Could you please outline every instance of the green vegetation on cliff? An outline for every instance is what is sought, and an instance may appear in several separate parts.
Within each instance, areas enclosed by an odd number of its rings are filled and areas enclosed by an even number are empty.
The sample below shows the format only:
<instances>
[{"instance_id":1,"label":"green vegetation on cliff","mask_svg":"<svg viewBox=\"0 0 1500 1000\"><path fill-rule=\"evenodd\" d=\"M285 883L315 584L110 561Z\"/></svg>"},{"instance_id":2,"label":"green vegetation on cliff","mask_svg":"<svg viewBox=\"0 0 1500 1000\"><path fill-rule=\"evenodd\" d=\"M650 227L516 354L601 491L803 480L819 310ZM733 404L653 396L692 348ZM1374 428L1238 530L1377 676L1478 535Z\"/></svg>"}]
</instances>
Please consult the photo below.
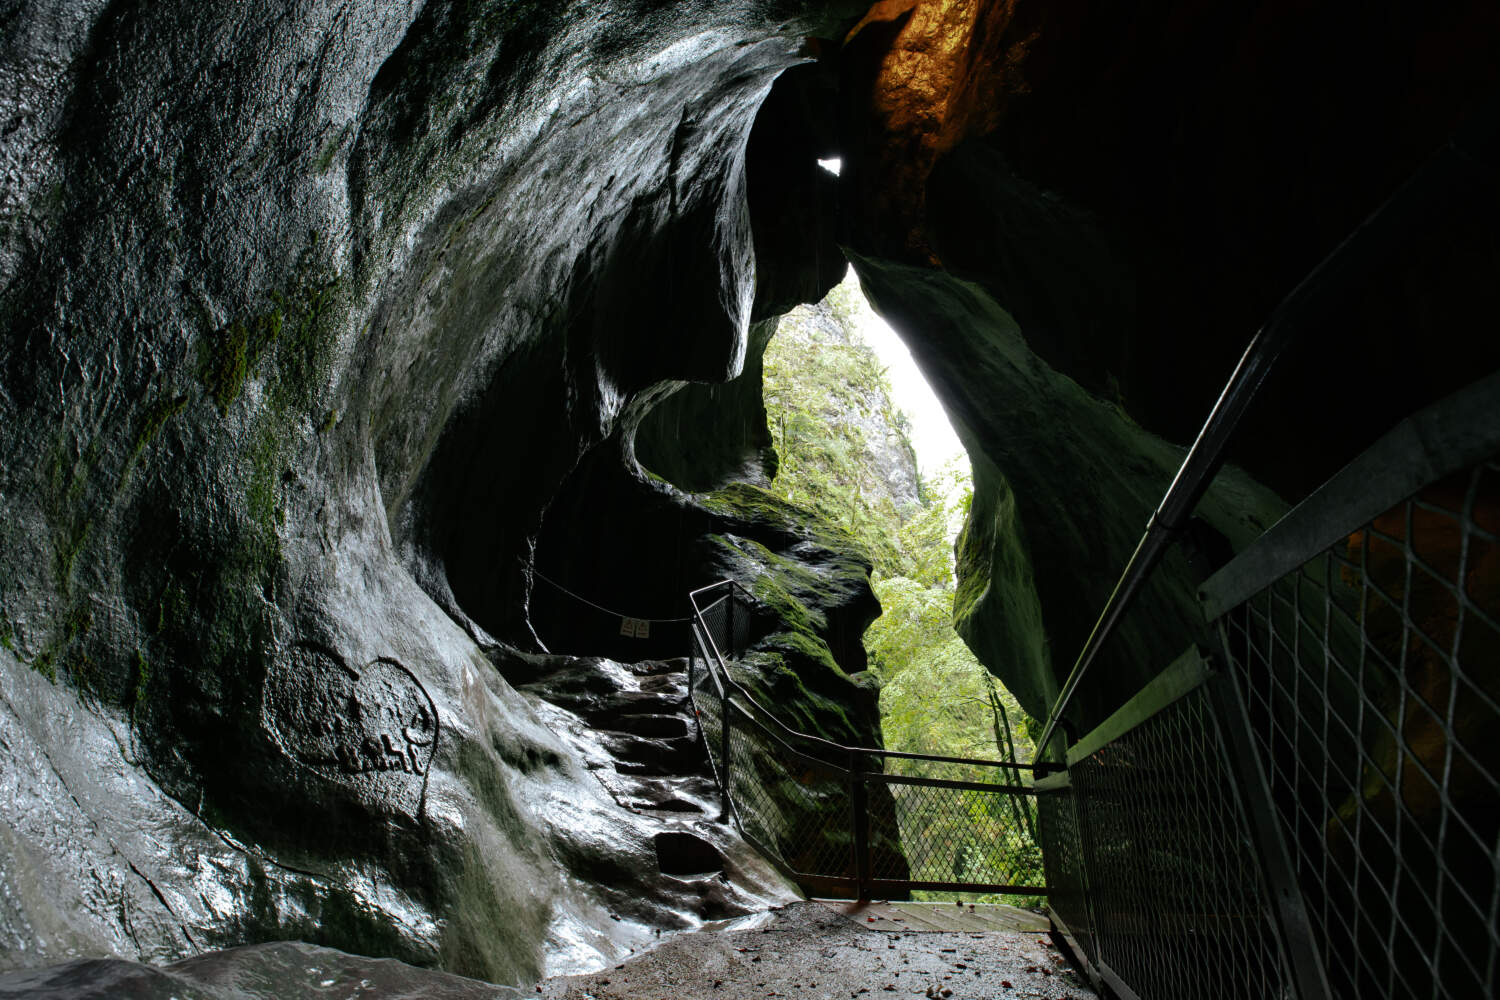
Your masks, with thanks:
<instances>
[{"instance_id":1,"label":"green vegetation on cliff","mask_svg":"<svg viewBox=\"0 0 1500 1000\"><path fill-rule=\"evenodd\" d=\"M976 658L954 629L955 600L973 601L973 595L955 593L955 540L974 500L969 463L957 458L927 483L919 476L907 418L891 403L891 389L876 354L859 336L859 312L868 308L849 279L818 306L799 308L784 318L765 355L765 404L779 465L769 490L847 532L873 562L872 585L884 612L862 636L871 675L880 684L879 707L882 738L887 750L952 757L1030 761L1033 751L1030 721L1014 698ZM904 849L917 878L1034 884L1042 879L1033 809L1018 800L965 790L948 799L905 786L891 787ZM892 758L884 766L907 775L1008 784L1023 773L996 775L992 768ZM946 848L978 833L988 849L947 855Z\"/></svg>"},{"instance_id":2,"label":"green vegetation on cliff","mask_svg":"<svg viewBox=\"0 0 1500 1000\"><path fill-rule=\"evenodd\" d=\"M765 399L770 429L780 461L770 492L805 507L845 530L872 556L873 586L885 612L863 636L871 670L881 682L882 732L888 749L944 755L1031 759L1025 716L1012 696L984 669L954 630L954 539L972 500L972 484L966 462L954 462L928 484L920 480L906 416L892 404L890 387L879 359L858 333L858 312L867 308L853 280L846 280L819 306L798 308L784 318L765 355Z\"/></svg>"},{"instance_id":3,"label":"green vegetation on cliff","mask_svg":"<svg viewBox=\"0 0 1500 1000\"><path fill-rule=\"evenodd\" d=\"M863 544L879 575L904 575L908 567L895 535L921 500L906 417L892 405L886 377L873 350L859 338L854 321L857 291L847 282L835 288L819 306L798 308L783 318L765 353L764 397L772 439L779 461L770 491L791 502L810 509L827 522L845 529Z\"/></svg>"}]
</instances>

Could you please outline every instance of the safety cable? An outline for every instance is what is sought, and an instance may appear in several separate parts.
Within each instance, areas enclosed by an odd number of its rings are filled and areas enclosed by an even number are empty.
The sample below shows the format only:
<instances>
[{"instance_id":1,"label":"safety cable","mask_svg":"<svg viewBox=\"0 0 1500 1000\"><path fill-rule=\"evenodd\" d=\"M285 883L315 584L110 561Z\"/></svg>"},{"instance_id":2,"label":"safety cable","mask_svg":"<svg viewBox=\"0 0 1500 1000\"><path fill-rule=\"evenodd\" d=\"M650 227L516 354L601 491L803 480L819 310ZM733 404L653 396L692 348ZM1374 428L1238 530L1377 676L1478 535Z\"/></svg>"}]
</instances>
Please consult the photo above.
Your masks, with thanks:
<instances>
[{"instance_id":1,"label":"safety cable","mask_svg":"<svg viewBox=\"0 0 1500 1000\"><path fill-rule=\"evenodd\" d=\"M691 616L671 618L653 618L634 615L628 615L603 606L580 595L548 577L533 565L530 570L534 575L564 594L581 603L613 617L622 618L629 618L639 621L654 624L677 624L686 623L692 620Z\"/></svg>"}]
</instances>

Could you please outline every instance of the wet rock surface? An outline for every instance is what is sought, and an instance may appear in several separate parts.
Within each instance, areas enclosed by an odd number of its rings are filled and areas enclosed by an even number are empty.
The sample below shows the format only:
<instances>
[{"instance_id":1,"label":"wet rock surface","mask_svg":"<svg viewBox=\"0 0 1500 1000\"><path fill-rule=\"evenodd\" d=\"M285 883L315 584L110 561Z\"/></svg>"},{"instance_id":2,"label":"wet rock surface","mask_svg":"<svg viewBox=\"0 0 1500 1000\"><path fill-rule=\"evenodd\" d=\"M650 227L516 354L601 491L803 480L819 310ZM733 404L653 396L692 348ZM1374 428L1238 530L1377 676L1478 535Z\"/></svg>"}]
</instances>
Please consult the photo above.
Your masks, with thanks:
<instances>
[{"instance_id":1,"label":"wet rock surface","mask_svg":"<svg viewBox=\"0 0 1500 1000\"><path fill-rule=\"evenodd\" d=\"M538 680L520 684L520 690L537 695L568 715L557 715L555 725L576 740L588 768L621 806L630 809L682 814L695 819L711 819L718 815L719 800L688 700L687 659L621 664L605 660L580 658Z\"/></svg>"},{"instance_id":2,"label":"wet rock surface","mask_svg":"<svg viewBox=\"0 0 1500 1000\"><path fill-rule=\"evenodd\" d=\"M0 806L0 969L102 954L165 961L209 948L291 937L512 983L613 960L660 929L680 928L785 889L720 846L741 887L686 885L656 868L658 821L616 800L586 766L591 753L665 782L649 794L681 817L704 796L682 725L669 711L641 712L581 750L555 706L514 689L500 673L539 647L529 619L532 556L543 513L577 464L685 379L724 380L742 367L756 284L744 145L762 100L812 36L836 33L853 5L736 3L709 7L547 2L86 4L25 0L0 14L0 330L0 677L5 693L0 768L12 792ZM761 212L787 197L811 187L762 184ZM782 260L795 286L807 256L789 245Z\"/></svg>"},{"instance_id":3,"label":"wet rock surface","mask_svg":"<svg viewBox=\"0 0 1500 1000\"><path fill-rule=\"evenodd\" d=\"M727 388L776 313L836 280L835 246L852 248L881 307L927 356L979 466L964 596L975 646L1040 715L1176 457L1131 420L1181 442L1267 307L1496 83L1494 6L1479 0L1372 21L1352 2L1307 19L1289 2L1251 8L1172 0L1141 12L1116 5L887 3L844 45L868 3L489 0L302 2L18 0L0 12L0 969L108 955L164 962L208 949L290 937L513 983L614 962L656 936L777 898L786 888L712 823L671 687L627 671L590 703L582 662L540 654L536 571L545 561L657 603L730 573L757 591L763 685L800 728L870 744L877 728L858 637L875 613L863 557L794 510L726 481L770 470L754 377ZM1492 229L1476 210L1367 283L1373 291L1288 392L1326 400L1317 414L1279 408L1246 456L1295 484L1279 453L1335 455L1369 424L1372 396L1398 410L1437 385L1422 366L1388 363L1416 338L1452 370L1493 369L1495 340L1471 336L1493 314ZM661 872L661 834L693 835L725 858L723 879ZM1266 494L1246 486L1204 520L1230 543ZM635 434L648 454L697 493L671 492L635 464ZM608 537L636 575L588 564ZM829 151L845 156L838 187L813 162ZM682 655L686 634L653 649L622 661Z\"/></svg>"},{"instance_id":4,"label":"wet rock surface","mask_svg":"<svg viewBox=\"0 0 1500 1000\"><path fill-rule=\"evenodd\" d=\"M654 943L661 932L697 929L702 923L744 917L794 898L797 891L740 839L730 824L719 822L720 802L687 696L686 659L621 664L601 658L528 657L526 674L512 674L520 691L539 698L538 709L550 728L565 740L601 789L632 818L636 831L649 832L649 842L632 859L638 870L613 874L607 881L616 887L605 894L612 922L628 926L626 948Z\"/></svg>"},{"instance_id":5,"label":"wet rock surface","mask_svg":"<svg viewBox=\"0 0 1500 1000\"><path fill-rule=\"evenodd\" d=\"M520 991L385 959L373 959L297 942L276 942L209 953L166 966L153 966L116 959L91 959L25 972L0 974L0 997L30 1000L221 1000L314 1000L320 998L347 1000L506 1000L527 995Z\"/></svg>"},{"instance_id":6,"label":"wet rock surface","mask_svg":"<svg viewBox=\"0 0 1500 1000\"><path fill-rule=\"evenodd\" d=\"M1044 935L1001 931L915 931L883 919L880 931L817 902L795 902L772 910L760 918L678 936L598 974L548 979L526 989L497 986L387 960L369 959L299 943L273 943L215 952L163 967L113 960L80 961L46 969L0 975L0 996L44 1000L99 1000L126 996L143 1000L296 1000L373 998L455 1000L543 997L555 1000L660 1000L665 997L759 1000L769 997L802 997L814 1000L897 997L982 1000L1012 997L1084 1000L1095 996Z\"/></svg>"}]
</instances>

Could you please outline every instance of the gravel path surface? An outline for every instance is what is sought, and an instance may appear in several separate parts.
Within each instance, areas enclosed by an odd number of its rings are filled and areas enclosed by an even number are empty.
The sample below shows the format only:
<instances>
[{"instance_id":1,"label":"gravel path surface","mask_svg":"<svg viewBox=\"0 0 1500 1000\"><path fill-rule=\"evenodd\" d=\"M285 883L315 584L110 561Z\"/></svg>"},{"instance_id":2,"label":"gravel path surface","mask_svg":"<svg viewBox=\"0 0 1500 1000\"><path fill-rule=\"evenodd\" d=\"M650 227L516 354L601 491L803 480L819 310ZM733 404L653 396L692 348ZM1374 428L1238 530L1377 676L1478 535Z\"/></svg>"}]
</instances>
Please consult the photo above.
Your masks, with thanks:
<instances>
[{"instance_id":1,"label":"gravel path surface","mask_svg":"<svg viewBox=\"0 0 1500 1000\"><path fill-rule=\"evenodd\" d=\"M767 922L751 929L687 933L606 972L543 981L536 988L537 995L548 1000L678 1000L685 997L718 1000L756 1000L785 997L800 1000L876 1000L917 997L947 1000L1002 1000L1009 997L1083 1000L1096 996L1044 934L1000 932L922 932L878 930L815 902L798 902L773 910Z\"/></svg>"}]
</instances>

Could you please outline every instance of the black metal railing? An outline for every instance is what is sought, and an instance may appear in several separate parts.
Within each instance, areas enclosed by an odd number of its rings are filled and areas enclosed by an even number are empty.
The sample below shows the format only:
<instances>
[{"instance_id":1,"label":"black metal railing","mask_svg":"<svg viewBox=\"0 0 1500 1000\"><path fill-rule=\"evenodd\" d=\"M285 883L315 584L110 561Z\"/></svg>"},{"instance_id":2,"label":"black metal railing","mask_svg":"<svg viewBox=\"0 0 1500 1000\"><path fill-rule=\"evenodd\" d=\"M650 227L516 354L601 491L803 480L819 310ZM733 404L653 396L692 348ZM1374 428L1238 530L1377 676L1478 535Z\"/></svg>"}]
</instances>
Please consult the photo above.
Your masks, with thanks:
<instances>
[{"instance_id":1,"label":"black metal railing","mask_svg":"<svg viewBox=\"0 0 1500 1000\"><path fill-rule=\"evenodd\" d=\"M1049 901L1052 918L1095 977L1121 997L1288 997L1297 995L1298 954L1287 946L1277 914L1276 882L1266 874L1253 841L1262 818L1253 808L1233 745L1238 705L1226 680L1194 646L1113 715L1067 751L1067 770L1038 782L1049 880L1055 887Z\"/></svg>"},{"instance_id":2,"label":"black metal railing","mask_svg":"<svg viewBox=\"0 0 1500 1000\"><path fill-rule=\"evenodd\" d=\"M1247 702L1252 752L1265 774L1279 834L1285 843L1333 997L1403 996L1445 998L1495 996L1500 981L1500 610L1500 383L1498 373L1398 426L1204 585L1206 614L1219 625L1227 664Z\"/></svg>"},{"instance_id":3,"label":"black metal railing","mask_svg":"<svg viewBox=\"0 0 1500 1000\"><path fill-rule=\"evenodd\" d=\"M1037 782L1053 919L1100 982L1122 997L1481 997L1500 988L1500 606L1500 372L1403 421L1203 584L1200 596L1221 643L1210 656L1192 649L1101 725L1066 750L1065 772Z\"/></svg>"},{"instance_id":4,"label":"black metal railing","mask_svg":"<svg viewBox=\"0 0 1500 1000\"><path fill-rule=\"evenodd\" d=\"M1405 421L1214 575L1201 594L1217 648L1188 651L1089 735L1064 741L1070 703L1222 465L1225 443L1288 339L1387 249L1400 246L1437 214L1463 205L1480 177L1472 149L1494 147L1497 117L1492 110L1469 137L1450 143L1283 303L1247 351L1159 506L1050 712L1037 752L1066 769L1036 781L1053 919L1096 982L1122 998L1480 997L1500 995L1500 516L1500 373Z\"/></svg>"},{"instance_id":5,"label":"black metal railing","mask_svg":"<svg viewBox=\"0 0 1500 1000\"><path fill-rule=\"evenodd\" d=\"M900 897L914 890L1030 895L1045 894L1031 764L904 753L844 745L788 728L732 676L737 662L749 647L757 602L733 581L724 581L692 593L694 616L689 690L705 747L723 797L723 819L732 819L742 836L806 891L823 895Z\"/></svg>"}]
</instances>

